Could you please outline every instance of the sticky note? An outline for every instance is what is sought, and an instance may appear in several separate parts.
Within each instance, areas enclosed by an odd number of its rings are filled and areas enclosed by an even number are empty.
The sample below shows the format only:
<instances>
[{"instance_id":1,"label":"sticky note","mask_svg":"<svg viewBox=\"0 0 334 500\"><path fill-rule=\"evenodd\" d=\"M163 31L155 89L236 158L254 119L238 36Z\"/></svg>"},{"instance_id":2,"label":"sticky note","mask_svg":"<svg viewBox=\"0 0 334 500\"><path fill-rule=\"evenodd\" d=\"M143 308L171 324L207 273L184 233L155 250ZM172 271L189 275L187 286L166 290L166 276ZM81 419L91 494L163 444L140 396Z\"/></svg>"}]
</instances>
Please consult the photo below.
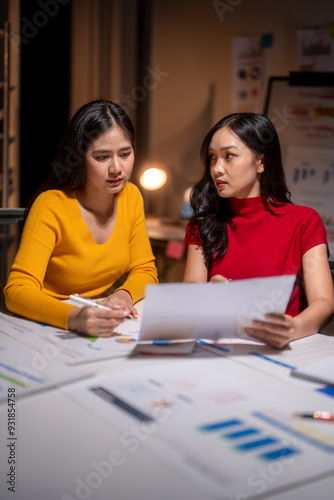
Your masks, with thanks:
<instances>
[{"instance_id":1,"label":"sticky note","mask_svg":"<svg viewBox=\"0 0 334 500\"><path fill-rule=\"evenodd\" d=\"M173 240L169 240L167 244L165 252L165 256L176 260L181 260L183 256L184 252L185 244L181 241Z\"/></svg>"}]
</instances>

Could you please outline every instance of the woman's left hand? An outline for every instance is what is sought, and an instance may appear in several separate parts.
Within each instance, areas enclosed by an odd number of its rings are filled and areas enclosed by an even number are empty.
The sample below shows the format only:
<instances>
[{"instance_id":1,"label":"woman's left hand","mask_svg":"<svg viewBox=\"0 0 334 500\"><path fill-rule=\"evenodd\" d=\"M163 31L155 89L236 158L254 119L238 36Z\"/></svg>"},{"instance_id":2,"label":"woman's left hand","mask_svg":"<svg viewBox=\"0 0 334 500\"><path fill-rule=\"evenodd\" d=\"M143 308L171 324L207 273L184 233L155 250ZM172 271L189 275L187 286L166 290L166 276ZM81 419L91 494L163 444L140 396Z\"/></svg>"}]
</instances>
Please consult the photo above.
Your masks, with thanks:
<instances>
[{"instance_id":1,"label":"woman's left hand","mask_svg":"<svg viewBox=\"0 0 334 500\"><path fill-rule=\"evenodd\" d=\"M285 314L270 313L265 315L264 320L253 320L251 327L246 327L245 332L250 336L274 347L280 349L286 346L291 341L297 339L300 335L298 334L299 328L299 321L297 317L293 317Z\"/></svg>"},{"instance_id":2,"label":"woman's left hand","mask_svg":"<svg viewBox=\"0 0 334 500\"><path fill-rule=\"evenodd\" d=\"M232 280L230 280L224 276L219 274L212 276L210 280L210 283L215 283L222 282L227 283Z\"/></svg>"},{"instance_id":3,"label":"woman's left hand","mask_svg":"<svg viewBox=\"0 0 334 500\"><path fill-rule=\"evenodd\" d=\"M135 307L133 306L132 299L129 293L124 290L120 290L105 298L101 303L101 304L112 308L114 305L121 307L121 309L130 309L130 314L133 318L138 319L138 313Z\"/></svg>"}]
</instances>

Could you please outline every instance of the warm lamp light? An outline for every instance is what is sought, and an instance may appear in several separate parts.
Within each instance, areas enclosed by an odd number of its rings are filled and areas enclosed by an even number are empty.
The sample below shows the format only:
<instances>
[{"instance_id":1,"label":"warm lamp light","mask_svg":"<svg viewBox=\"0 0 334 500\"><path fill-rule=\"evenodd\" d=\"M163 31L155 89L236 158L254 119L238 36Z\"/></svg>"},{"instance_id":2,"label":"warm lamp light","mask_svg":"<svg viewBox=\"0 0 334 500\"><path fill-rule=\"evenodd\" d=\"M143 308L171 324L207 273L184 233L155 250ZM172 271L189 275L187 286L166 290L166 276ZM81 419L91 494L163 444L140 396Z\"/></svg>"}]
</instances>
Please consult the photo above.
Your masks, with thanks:
<instances>
[{"instance_id":1,"label":"warm lamp light","mask_svg":"<svg viewBox=\"0 0 334 500\"><path fill-rule=\"evenodd\" d=\"M161 188L165 184L167 179L167 175L164 170L159 168L154 167L148 169L144 171L140 177L139 181L142 187L148 190L155 190Z\"/></svg>"}]
</instances>

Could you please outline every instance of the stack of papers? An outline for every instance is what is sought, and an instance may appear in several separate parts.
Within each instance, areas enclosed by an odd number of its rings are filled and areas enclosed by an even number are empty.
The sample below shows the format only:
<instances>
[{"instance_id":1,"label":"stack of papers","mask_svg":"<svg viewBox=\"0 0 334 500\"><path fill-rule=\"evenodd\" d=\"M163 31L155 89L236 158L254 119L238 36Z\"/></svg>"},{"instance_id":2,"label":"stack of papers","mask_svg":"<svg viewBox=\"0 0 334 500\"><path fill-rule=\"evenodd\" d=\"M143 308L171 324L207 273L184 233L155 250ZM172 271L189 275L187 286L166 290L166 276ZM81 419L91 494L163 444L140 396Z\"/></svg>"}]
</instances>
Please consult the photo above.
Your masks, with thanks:
<instances>
[{"instance_id":1,"label":"stack of papers","mask_svg":"<svg viewBox=\"0 0 334 500\"><path fill-rule=\"evenodd\" d=\"M290 371L292 376L326 385L334 387L334 356L330 356L315 363L310 364L298 369Z\"/></svg>"}]
</instances>

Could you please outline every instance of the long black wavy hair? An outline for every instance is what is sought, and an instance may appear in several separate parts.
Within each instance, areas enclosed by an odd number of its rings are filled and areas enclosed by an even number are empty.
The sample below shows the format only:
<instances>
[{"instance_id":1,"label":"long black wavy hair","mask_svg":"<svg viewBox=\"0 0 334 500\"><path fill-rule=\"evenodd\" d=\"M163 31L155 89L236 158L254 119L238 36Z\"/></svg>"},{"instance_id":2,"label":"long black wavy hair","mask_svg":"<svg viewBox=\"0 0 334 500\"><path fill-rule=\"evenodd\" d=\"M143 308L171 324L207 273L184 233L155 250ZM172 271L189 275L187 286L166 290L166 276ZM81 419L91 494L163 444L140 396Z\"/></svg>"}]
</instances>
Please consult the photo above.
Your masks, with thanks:
<instances>
[{"instance_id":1,"label":"long black wavy hair","mask_svg":"<svg viewBox=\"0 0 334 500\"><path fill-rule=\"evenodd\" d=\"M277 133L273 124L266 116L255 113L234 113L220 120L208 133L203 140L200 154L202 163L204 167L204 174L200 181L195 184L191 192L190 203L194 214L190 221L190 229L192 234L202 245L206 267L210 269L214 261L222 259L226 252L228 244L227 225L232 224L229 198L225 199L219 196L210 173L210 158L208 154L208 150L212 137L219 129L226 127L238 137L252 152L254 159L263 158L264 170L260 178L260 190L267 200L267 205L266 209L270 210L270 206L277 206L290 203L290 193L287 187L282 162L280 145Z\"/></svg>"},{"instance_id":2,"label":"long black wavy hair","mask_svg":"<svg viewBox=\"0 0 334 500\"><path fill-rule=\"evenodd\" d=\"M55 189L69 192L69 191L82 189L86 182L86 174L85 157L88 149L93 141L101 135L116 126L120 127L131 144L135 149L135 133L133 125L130 119L126 113L120 106L113 102L102 99L98 99L87 103L80 108L72 117L66 129L60 144L49 175L43 184L34 195L27 206L25 215L26 217L33 202L40 193L48 190Z\"/></svg>"}]
</instances>

